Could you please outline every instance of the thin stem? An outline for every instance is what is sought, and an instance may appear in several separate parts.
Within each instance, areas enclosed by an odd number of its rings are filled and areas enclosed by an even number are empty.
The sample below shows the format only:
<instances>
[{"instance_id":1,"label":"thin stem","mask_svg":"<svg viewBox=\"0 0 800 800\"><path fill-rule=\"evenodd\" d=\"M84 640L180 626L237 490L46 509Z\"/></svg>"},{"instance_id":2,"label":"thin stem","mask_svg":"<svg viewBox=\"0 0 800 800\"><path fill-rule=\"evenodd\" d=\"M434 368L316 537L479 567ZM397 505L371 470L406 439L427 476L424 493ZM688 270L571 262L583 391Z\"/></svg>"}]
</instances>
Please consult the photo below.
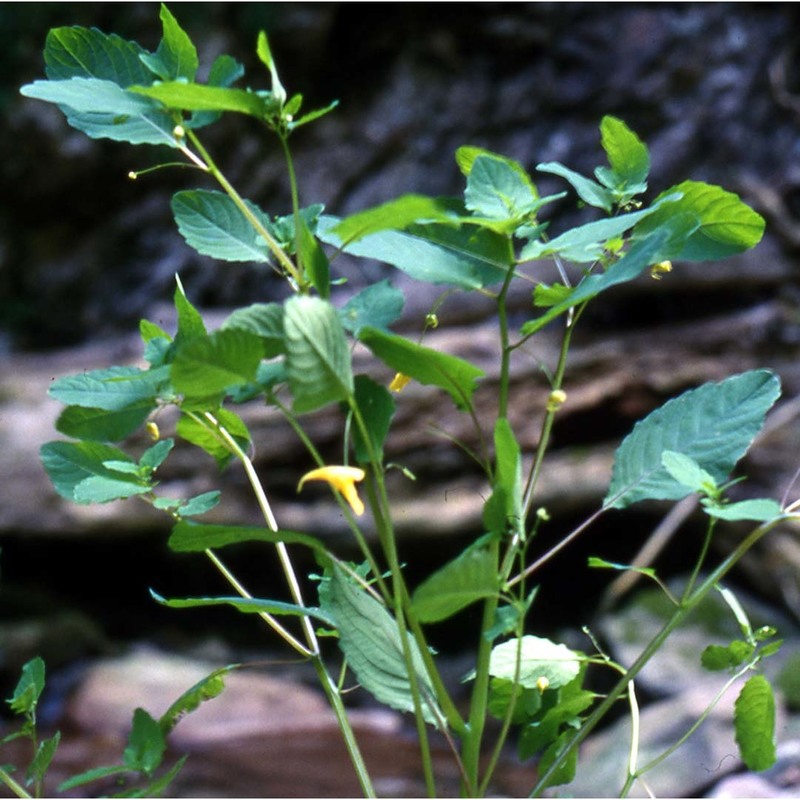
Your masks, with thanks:
<instances>
[{"instance_id":1,"label":"thin stem","mask_svg":"<svg viewBox=\"0 0 800 800\"><path fill-rule=\"evenodd\" d=\"M258 234L262 237L280 265L299 288L303 284L302 276L291 260L262 223L231 184L216 164L193 131L187 130L187 135L204 160L208 172L215 178Z\"/></svg>"},{"instance_id":2,"label":"thin stem","mask_svg":"<svg viewBox=\"0 0 800 800\"><path fill-rule=\"evenodd\" d=\"M697 559L694 568L685 588L683 595L683 599L689 597L693 589L703 565L710 546L711 541L716 522L716 518L710 517L700 554Z\"/></svg>"},{"instance_id":3,"label":"thin stem","mask_svg":"<svg viewBox=\"0 0 800 800\"><path fill-rule=\"evenodd\" d=\"M634 679L660 648L673 631L681 624L697 605L714 587L762 537L790 516L782 515L755 528L736 548L699 586L690 597L686 599L674 613L672 617L654 637L626 673L611 690L601 704L594 710L545 772L541 775L530 796L535 797L545 788L552 777L561 766L569 752L578 747L588 736L626 689L629 682Z\"/></svg>"},{"instance_id":4,"label":"thin stem","mask_svg":"<svg viewBox=\"0 0 800 800\"><path fill-rule=\"evenodd\" d=\"M231 435L210 412L206 412L205 417L212 424L222 437L227 445L240 461L244 468L251 486L268 527L274 532L278 532L279 528L262 485L251 460ZM277 542L275 546L292 596L297 605L304 606L302 592L287 549L285 543ZM319 653L319 645L313 625L308 616L301 616L301 622L309 648L314 653Z\"/></svg>"},{"instance_id":5,"label":"thin stem","mask_svg":"<svg viewBox=\"0 0 800 800\"><path fill-rule=\"evenodd\" d=\"M266 612L259 612L259 616L285 641L298 652L306 658L315 654L305 646L271 615ZM251 595L211 549L206 549L205 554L240 596L246 599L253 599Z\"/></svg>"}]
</instances>

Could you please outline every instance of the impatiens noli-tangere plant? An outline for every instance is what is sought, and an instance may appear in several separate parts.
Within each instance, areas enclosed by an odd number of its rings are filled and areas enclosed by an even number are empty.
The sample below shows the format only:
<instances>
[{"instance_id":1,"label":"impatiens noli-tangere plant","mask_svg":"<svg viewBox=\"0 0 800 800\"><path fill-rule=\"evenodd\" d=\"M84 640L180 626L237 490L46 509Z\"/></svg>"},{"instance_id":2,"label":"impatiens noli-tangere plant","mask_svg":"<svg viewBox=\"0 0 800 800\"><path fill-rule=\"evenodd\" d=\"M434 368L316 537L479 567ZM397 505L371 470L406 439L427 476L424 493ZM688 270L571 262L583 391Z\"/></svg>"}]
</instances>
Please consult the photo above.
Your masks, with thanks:
<instances>
[{"instance_id":1,"label":"impatiens noli-tangere plant","mask_svg":"<svg viewBox=\"0 0 800 800\"><path fill-rule=\"evenodd\" d=\"M747 767L763 770L775 761L773 690L757 668L778 646L773 629L753 630L735 597L720 583L747 551L795 509L771 499L730 502L725 492L733 470L752 444L781 390L776 374L756 369L686 391L642 419L618 447L607 494L597 511L551 550L542 550L537 535L550 521L537 499L555 418L569 398L568 359L573 334L586 308L623 283L662 277L685 262L721 260L757 245L765 222L733 192L691 179L651 194L649 149L624 121L608 115L600 121L600 145L606 161L587 177L560 163L538 163L532 172L518 161L477 146L461 146L454 155L465 186L461 197L401 196L343 219L326 213L322 203L301 207L289 142L295 129L320 119L336 105L305 112L302 97L285 90L263 31L255 48L265 71L245 87L242 66L227 54L217 57L200 83L197 49L170 11L162 5L163 36L155 51L95 29L64 27L49 31L44 53L47 77L22 87L24 96L58 105L70 125L91 137L166 148L192 169L190 185L171 198L175 224L188 245L205 256L263 267L267 297L270 281L285 281L292 293L284 303L255 298L211 331L179 278L175 282L176 329L141 320L142 361L56 378L49 394L65 406L55 426L62 437L41 447L41 459L57 492L72 503L91 504L123 499L148 503L171 517L170 549L207 555L231 587L229 595L179 599L153 593L153 601L177 609L224 605L258 616L315 670L336 717L364 795L374 796L373 783L348 717L343 688L356 683L376 700L413 717L419 742L420 766L430 797L438 793L431 738L448 744L466 796L484 796L512 737L523 760L531 760L531 795L571 781L580 765L579 745L611 709L625 702L634 723L629 760L620 766L621 795L692 733L696 724L657 760L638 764L635 677L709 591L721 590L742 628L742 639L706 650L702 665L728 674L726 686L739 686L733 735ZM653 570L637 568L667 591L674 613L633 664L616 663L589 634L585 653L537 635L536 596L543 566L601 516L646 500L676 501L698 494L708 526L690 579L679 597L668 590ZM400 561L387 480L393 418L409 381L443 393L474 430L479 447L464 447L486 476L481 534L458 555L414 586ZM237 409L246 403L276 408L309 454L297 491L314 480L331 487L331 515L343 515L362 556L358 564L345 561L318 535L283 529L270 504L269 456L253 464L253 438ZM238 194L202 141L203 129L230 114L242 114L272 137L286 161L291 209L265 209ZM243 468L264 525L210 524L202 519L220 500L219 490L192 497L167 496L157 478L177 441L209 453L221 468ZM439 323L439 292L481 292L496 308L497 389L490 402L474 402L485 371L463 358L429 347L425 332ZM513 393L526 390L510 380L514 360L528 358L524 346L546 328L562 336L557 361L536 379L550 383L534 451L524 453L509 413ZM389 277L352 294L335 260L341 253L380 262L433 289L425 329L407 339L392 330L403 314L405 297ZM456 704L428 634L471 605L480 608L475 629L460 632L474 654L468 705ZM272 601L243 586L218 553L243 542L260 542L276 551L293 599ZM306 421L328 405L341 408L340 456L331 464L307 431ZM717 527L731 520L752 522L752 530L725 559L714 562L710 543ZM563 231L540 216L550 203L575 198L587 220ZM292 552L310 549L320 567L314 599L294 567ZM521 325L509 317L509 292L519 284L532 287L528 317ZM369 353L390 378L354 372L354 350ZM586 676L599 669L616 674L611 690L599 696ZM538 172L565 183L560 193L542 197L533 178ZM145 449L131 436L144 427L153 439ZM320 631L334 635L339 648L321 644ZM597 557L589 567L626 569Z\"/></svg>"}]
</instances>

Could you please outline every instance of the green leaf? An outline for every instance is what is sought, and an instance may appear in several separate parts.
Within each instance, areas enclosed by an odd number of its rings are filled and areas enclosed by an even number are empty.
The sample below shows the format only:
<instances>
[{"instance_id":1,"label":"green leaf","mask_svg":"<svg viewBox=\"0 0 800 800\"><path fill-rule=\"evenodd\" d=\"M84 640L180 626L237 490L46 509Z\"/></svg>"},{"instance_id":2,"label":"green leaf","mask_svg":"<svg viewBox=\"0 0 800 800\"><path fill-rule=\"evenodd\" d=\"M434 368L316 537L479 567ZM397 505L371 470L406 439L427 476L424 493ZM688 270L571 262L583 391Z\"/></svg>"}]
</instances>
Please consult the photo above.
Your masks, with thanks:
<instances>
[{"instance_id":1,"label":"green leaf","mask_svg":"<svg viewBox=\"0 0 800 800\"><path fill-rule=\"evenodd\" d=\"M298 214L297 221L299 225L299 233L297 238L299 255L309 281L322 299L328 299L330 292L330 267L328 259L318 242L312 234L303 216Z\"/></svg>"},{"instance_id":2,"label":"green leaf","mask_svg":"<svg viewBox=\"0 0 800 800\"><path fill-rule=\"evenodd\" d=\"M156 770L161 763L166 749L166 740L158 723L148 712L141 708L136 708L133 715L132 728L127 745L123 753L123 762L128 769L144 772L148 777Z\"/></svg>"},{"instance_id":3,"label":"green leaf","mask_svg":"<svg viewBox=\"0 0 800 800\"><path fill-rule=\"evenodd\" d=\"M397 198L379 206L356 213L338 222L330 230L343 244L348 245L373 234L389 230L398 231L406 229L413 224L423 222L453 220L453 214L447 203L442 200L421 195L409 194Z\"/></svg>"},{"instance_id":4,"label":"green leaf","mask_svg":"<svg viewBox=\"0 0 800 800\"><path fill-rule=\"evenodd\" d=\"M270 71L272 84L272 94L280 105L286 102L287 94L280 80L277 68L272 55L267 35L263 30L259 32L257 42L257 54L259 58Z\"/></svg>"},{"instance_id":5,"label":"green leaf","mask_svg":"<svg viewBox=\"0 0 800 800\"><path fill-rule=\"evenodd\" d=\"M590 206L600 208L609 213L614 209L614 195L604 186L570 169L558 162L546 162L537 165L537 171L553 174L563 178L573 187L581 199Z\"/></svg>"},{"instance_id":6,"label":"green leaf","mask_svg":"<svg viewBox=\"0 0 800 800\"><path fill-rule=\"evenodd\" d=\"M183 414L178 421L176 431L181 438L199 447L215 459L220 470L232 459L233 455L215 430L210 426L198 421L192 416ZM251 439L249 431L246 425L238 415L224 408L217 408L213 413L214 418L222 425L240 446L246 450L249 446Z\"/></svg>"},{"instance_id":7,"label":"green leaf","mask_svg":"<svg viewBox=\"0 0 800 800\"><path fill-rule=\"evenodd\" d=\"M83 504L125 497L147 492L151 488L148 484L139 482L136 477L109 469L105 464L109 461L120 461L134 464L133 460L118 448L92 441L76 442L48 442L40 450L40 459L58 494L67 499Z\"/></svg>"},{"instance_id":8,"label":"green leaf","mask_svg":"<svg viewBox=\"0 0 800 800\"><path fill-rule=\"evenodd\" d=\"M69 406L62 411L55 423L56 430L65 435L78 439L106 442L120 441L136 431L146 420L153 408L153 403L147 400L140 405L133 405L119 411L107 411L103 409Z\"/></svg>"},{"instance_id":9,"label":"green leaf","mask_svg":"<svg viewBox=\"0 0 800 800\"><path fill-rule=\"evenodd\" d=\"M534 290L534 305L537 307L552 307L569 300L572 290L571 288L563 284L557 283L549 285L542 283L537 285Z\"/></svg>"},{"instance_id":10,"label":"green leaf","mask_svg":"<svg viewBox=\"0 0 800 800\"><path fill-rule=\"evenodd\" d=\"M196 48L189 37L166 6L162 2L160 15L163 31L163 37L155 54L142 54L141 58L151 71L158 75L162 80L183 79L190 81L194 80L199 64Z\"/></svg>"},{"instance_id":11,"label":"green leaf","mask_svg":"<svg viewBox=\"0 0 800 800\"><path fill-rule=\"evenodd\" d=\"M254 381L257 368L265 353L260 338L244 330L222 329L204 337L193 338L178 346L171 368L172 383L176 391L188 397L206 397L222 392L235 385Z\"/></svg>"},{"instance_id":12,"label":"green leaf","mask_svg":"<svg viewBox=\"0 0 800 800\"><path fill-rule=\"evenodd\" d=\"M173 499L161 497L155 499L153 503L154 507L163 510L171 510L176 512L180 517L197 516L206 513L213 508L219 503L221 492L217 490L213 490L185 500L181 499Z\"/></svg>"},{"instance_id":13,"label":"green leaf","mask_svg":"<svg viewBox=\"0 0 800 800\"><path fill-rule=\"evenodd\" d=\"M548 688L555 689L567 685L579 675L581 663L579 655L564 645L554 643L549 639L528 635L518 639L512 639L495 646L491 653L489 672L492 676L511 680L515 678L517 665L518 649L521 648L520 658L519 683L526 688L538 688L536 683L545 678Z\"/></svg>"},{"instance_id":14,"label":"green leaf","mask_svg":"<svg viewBox=\"0 0 800 800\"><path fill-rule=\"evenodd\" d=\"M695 492L704 493L716 489L716 483L713 477L705 470L700 467L695 460L684 454L667 450L662 453L662 464L673 479Z\"/></svg>"},{"instance_id":15,"label":"green leaf","mask_svg":"<svg viewBox=\"0 0 800 800\"><path fill-rule=\"evenodd\" d=\"M174 439L168 438L158 442L146 450L140 458L140 465L154 471L160 467L171 451L174 445Z\"/></svg>"},{"instance_id":16,"label":"green leaf","mask_svg":"<svg viewBox=\"0 0 800 800\"><path fill-rule=\"evenodd\" d=\"M290 603L253 598L231 597L201 598L166 599L151 590L151 596L159 603L168 607L179 609L228 605L243 613L249 613L296 616L313 616L328 625L334 625L334 620L330 615L321 609L302 606Z\"/></svg>"},{"instance_id":17,"label":"green leaf","mask_svg":"<svg viewBox=\"0 0 800 800\"><path fill-rule=\"evenodd\" d=\"M593 298L612 287L635 279L648 267L663 260L673 257L676 247L681 246L687 235L696 228L695 218L681 216L671 220L649 236L634 242L629 250L616 262L603 273L587 275L564 299L558 302L540 317L524 324L521 329L522 335L529 336L541 329L551 321L573 307Z\"/></svg>"},{"instance_id":18,"label":"green leaf","mask_svg":"<svg viewBox=\"0 0 800 800\"><path fill-rule=\"evenodd\" d=\"M646 234L657 228L673 215L686 212L696 215L700 221L699 227L687 240L684 246L674 257L683 260L718 260L750 249L759 242L764 232L765 222L761 216L740 200L738 196L717 186L697 181L685 181L660 194L656 202L672 194L681 193L681 199L659 207L658 212L639 223L635 231L636 235Z\"/></svg>"},{"instance_id":19,"label":"green leaf","mask_svg":"<svg viewBox=\"0 0 800 800\"><path fill-rule=\"evenodd\" d=\"M364 344L379 358L396 372L400 372L425 385L433 385L443 389L449 394L459 409L466 410L470 406L472 396L477 386L477 381L485 374L482 370L462 359L413 343L402 337L369 327L364 327L359 333L359 340Z\"/></svg>"},{"instance_id":20,"label":"green leaf","mask_svg":"<svg viewBox=\"0 0 800 800\"><path fill-rule=\"evenodd\" d=\"M491 231L469 226L458 228L446 225L433 225L415 226L414 231L382 231L346 245L333 230L338 222L336 218L324 216L319 219L318 237L324 242L355 256L378 260L396 267L414 279L430 283L456 286L465 289L477 289L503 282L512 261L512 254L506 237L495 234Z\"/></svg>"},{"instance_id":21,"label":"green leaf","mask_svg":"<svg viewBox=\"0 0 800 800\"><path fill-rule=\"evenodd\" d=\"M578 747L573 747L559 767L545 784L545 788L568 784L574 780L577 768L578 758ZM542 773L546 772L567 745L574 733L570 731L564 731L545 751L537 765L537 769Z\"/></svg>"},{"instance_id":22,"label":"green leaf","mask_svg":"<svg viewBox=\"0 0 800 800\"><path fill-rule=\"evenodd\" d=\"M704 668L710 671L719 671L738 666L753 655L755 648L753 644L740 640L734 640L728 646L710 645L705 648L701 655L701 663Z\"/></svg>"},{"instance_id":23,"label":"green leaf","mask_svg":"<svg viewBox=\"0 0 800 800\"><path fill-rule=\"evenodd\" d=\"M176 274L176 289L174 293L174 303L177 314L177 332L174 341L179 344L193 338L201 338L206 336L207 331L201 314L189 300L180 279Z\"/></svg>"},{"instance_id":24,"label":"green leaf","mask_svg":"<svg viewBox=\"0 0 800 800\"><path fill-rule=\"evenodd\" d=\"M779 517L783 514L783 510L778 502L769 498L747 500L723 505L704 504L704 510L710 516L728 521L747 521L766 522Z\"/></svg>"},{"instance_id":25,"label":"green leaf","mask_svg":"<svg viewBox=\"0 0 800 800\"><path fill-rule=\"evenodd\" d=\"M48 33L44 53L47 77L51 80L64 80L74 77L106 79L124 88L139 83L147 81L152 77L140 59L146 51L135 42L125 40L115 34L106 35L99 30L73 26L54 28Z\"/></svg>"},{"instance_id":26,"label":"green leaf","mask_svg":"<svg viewBox=\"0 0 800 800\"><path fill-rule=\"evenodd\" d=\"M67 792L91 782L128 773L131 771L127 766L121 765L108 766L95 768L73 776L59 784L58 789L59 792Z\"/></svg>"},{"instance_id":27,"label":"green leaf","mask_svg":"<svg viewBox=\"0 0 800 800\"><path fill-rule=\"evenodd\" d=\"M478 214L494 220L520 220L530 213L537 204L538 194L531 180L519 165L513 166L506 160L482 153L474 159L467 180L465 199L467 208Z\"/></svg>"},{"instance_id":28,"label":"green leaf","mask_svg":"<svg viewBox=\"0 0 800 800\"><path fill-rule=\"evenodd\" d=\"M391 425L391 421L396 409L395 403L388 390L365 375L358 375L354 381L354 401L364 422L369 440L369 447L358 425L353 425L353 444L356 461L360 464L368 464L371 460L371 451L379 464L383 460L383 446Z\"/></svg>"},{"instance_id":29,"label":"green leaf","mask_svg":"<svg viewBox=\"0 0 800 800\"><path fill-rule=\"evenodd\" d=\"M256 542L296 544L308 547L324 557L327 552L323 543L310 535L288 531L273 531L265 527L204 524L181 520L173 528L167 544L175 552L203 552L208 549L215 549L245 542Z\"/></svg>"},{"instance_id":30,"label":"green leaf","mask_svg":"<svg viewBox=\"0 0 800 800\"><path fill-rule=\"evenodd\" d=\"M525 689L520 686L516 688L512 680L492 678L490 684L490 693L487 708L488 712L497 719L503 720L507 714L509 706L516 693L516 697L511 722L519 725L525 723L541 709L542 701L542 693L537 689Z\"/></svg>"},{"instance_id":31,"label":"green leaf","mask_svg":"<svg viewBox=\"0 0 800 800\"><path fill-rule=\"evenodd\" d=\"M445 620L473 603L486 598L496 596L499 590L499 580L496 559L487 547L473 547L466 550L425 580L415 591L412 598L412 607L421 623L430 623Z\"/></svg>"},{"instance_id":32,"label":"green leaf","mask_svg":"<svg viewBox=\"0 0 800 800\"><path fill-rule=\"evenodd\" d=\"M176 81L167 81L148 86L131 86L131 92L158 101L169 108L190 111L237 112L261 119L265 117L268 107L263 98L249 90Z\"/></svg>"},{"instance_id":33,"label":"green leaf","mask_svg":"<svg viewBox=\"0 0 800 800\"><path fill-rule=\"evenodd\" d=\"M224 679L226 675L240 665L233 664L215 670L195 684L178 698L161 716L158 721L159 726L166 737L183 717L197 709L203 703L220 695L225 687Z\"/></svg>"},{"instance_id":34,"label":"green leaf","mask_svg":"<svg viewBox=\"0 0 800 800\"><path fill-rule=\"evenodd\" d=\"M42 740L39 743L34 757L26 771L26 782L29 786L32 783L44 780L45 775L51 763L60 742L61 732L57 731L53 736Z\"/></svg>"},{"instance_id":35,"label":"green leaf","mask_svg":"<svg viewBox=\"0 0 800 800\"><path fill-rule=\"evenodd\" d=\"M222 325L222 329L235 329L248 331L260 337L264 346L264 354L266 358L272 358L285 353L283 307L280 303L257 303L246 307L240 308L231 313Z\"/></svg>"},{"instance_id":36,"label":"green leaf","mask_svg":"<svg viewBox=\"0 0 800 800\"><path fill-rule=\"evenodd\" d=\"M146 370L135 367L114 366L109 368L90 371L57 379L51 385L48 392L50 396L66 405L116 412L121 411L132 411L131 407L135 405L137 414L145 404L149 409L155 408L156 400L168 383L169 367L162 367Z\"/></svg>"},{"instance_id":37,"label":"green leaf","mask_svg":"<svg viewBox=\"0 0 800 800\"><path fill-rule=\"evenodd\" d=\"M171 207L179 231L189 245L201 254L228 261L267 263L269 259L269 248L231 198L222 192L207 190L185 190L176 193L172 198ZM269 230L271 226L268 218L255 204L245 201L246 205L258 220Z\"/></svg>"},{"instance_id":38,"label":"green leaf","mask_svg":"<svg viewBox=\"0 0 800 800\"><path fill-rule=\"evenodd\" d=\"M304 296L294 296L286 302L284 312L284 323L286 342L286 366L295 412L302 413L313 411L329 403L345 400L351 396L354 388L350 352L337 311L329 302L320 298Z\"/></svg>"},{"instance_id":39,"label":"green leaf","mask_svg":"<svg viewBox=\"0 0 800 800\"><path fill-rule=\"evenodd\" d=\"M94 78L73 77L66 80L36 81L23 87L20 91L24 96L57 104L62 108L69 124L93 138L105 138L137 144L156 144L178 148L178 143L173 135L174 121L155 104L147 99L134 94L111 81Z\"/></svg>"},{"instance_id":40,"label":"green leaf","mask_svg":"<svg viewBox=\"0 0 800 800\"><path fill-rule=\"evenodd\" d=\"M357 336L363 327L372 327L385 330L401 316L405 300L402 292L391 285L388 280L383 280L366 287L348 301L340 311L340 317L344 329Z\"/></svg>"},{"instance_id":41,"label":"green leaf","mask_svg":"<svg viewBox=\"0 0 800 800\"><path fill-rule=\"evenodd\" d=\"M672 201L663 199L646 209L588 223L571 229L557 237L548 241L534 240L524 247L520 256L520 260L529 260L557 254L573 263L591 263L602 257L609 241L619 238L639 222L656 213L663 203Z\"/></svg>"},{"instance_id":42,"label":"green leaf","mask_svg":"<svg viewBox=\"0 0 800 800\"><path fill-rule=\"evenodd\" d=\"M763 771L774 765L776 761L775 730L775 703L771 685L763 675L754 675L744 685L735 703L734 710L734 724L736 741L739 747L741 758L749 769L755 771Z\"/></svg>"},{"instance_id":43,"label":"green leaf","mask_svg":"<svg viewBox=\"0 0 800 800\"><path fill-rule=\"evenodd\" d=\"M658 578L655 569L646 567L641 567L613 562L594 556L589 556L587 564L590 568L595 568L610 569L618 571L631 571L654 579Z\"/></svg>"},{"instance_id":44,"label":"green leaf","mask_svg":"<svg viewBox=\"0 0 800 800\"><path fill-rule=\"evenodd\" d=\"M381 603L349 580L340 569L334 565L327 579L320 586L321 607L332 616L339 633L339 645L359 683L379 701L401 711L413 712L414 705L409 678L404 658L401 635L395 620ZM435 705L433 688L427 676L419 649L414 639L406 633L414 671L422 696L422 713L427 722L436 726L442 715Z\"/></svg>"},{"instance_id":45,"label":"green leaf","mask_svg":"<svg viewBox=\"0 0 800 800\"><path fill-rule=\"evenodd\" d=\"M637 187L645 182L648 176L650 167L650 159L647 147L631 129L621 120L612 116L604 116L600 124L601 144L607 155L611 169L617 178L619 187Z\"/></svg>"},{"instance_id":46,"label":"green leaf","mask_svg":"<svg viewBox=\"0 0 800 800\"><path fill-rule=\"evenodd\" d=\"M45 663L42 658L37 656L25 663L22 668L20 678L10 699L6 701L9 705L13 713L29 715L34 713L45 684Z\"/></svg>"},{"instance_id":47,"label":"green leaf","mask_svg":"<svg viewBox=\"0 0 800 800\"><path fill-rule=\"evenodd\" d=\"M725 481L735 465L747 450L763 424L765 414L780 395L779 379L768 370L755 370L731 377L719 383L708 383L669 401L637 424L616 452L611 484L604 503L605 507L621 508L644 499L677 500L689 494L687 487L673 478L662 464L662 454L668 450L688 455L709 473L718 485Z\"/></svg>"},{"instance_id":48,"label":"green leaf","mask_svg":"<svg viewBox=\"0 0 800 800\"><path fill-rule=\"evenodd\" d=\"M508 420L501 417L495 425L494 439L497 462L491 496L484 506L483 523L487 530L496 533L504 533L510 530L519 531L522 519L522 495L520 449Z\"/></svg>"}]
</instances>

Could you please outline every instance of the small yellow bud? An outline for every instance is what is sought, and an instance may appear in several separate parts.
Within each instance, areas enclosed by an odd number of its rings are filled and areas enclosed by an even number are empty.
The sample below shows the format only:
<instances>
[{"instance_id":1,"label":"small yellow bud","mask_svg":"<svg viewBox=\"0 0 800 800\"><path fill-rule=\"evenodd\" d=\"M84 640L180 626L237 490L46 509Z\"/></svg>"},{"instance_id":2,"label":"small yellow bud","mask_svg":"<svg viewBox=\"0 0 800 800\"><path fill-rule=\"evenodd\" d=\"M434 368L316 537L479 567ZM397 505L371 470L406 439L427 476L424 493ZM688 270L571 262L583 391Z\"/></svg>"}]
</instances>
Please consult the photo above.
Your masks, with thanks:
<instances>
[{"instance_id":1,"label":"small yellow bud","mask_svg":"<svg viewBox=\"0 0 800 800\"><path fill-rule=\"evenodd\" d=\"M321 480L326 482L343 496L357 516L363 515L365 508L356 490L355 483L363 480L365 476L364 470L355 467L343 466L325 466L306 473L301 479L296 490L299 492L307 481Z\"/></svg>"},{"instance_id":2,"label":"small yellow bud","mask_svg":"<svg viewBox=\"0 0 800 800\"><path fill-rule=\"evenodd\" d=\"M549 687L549 679L544 676L540 676L536 682L536 686L538 690L542 693Z\"/></svg>"},{"instance_id":3,"label":"small yellow bud","mask_svg":"<svg viewBox=\"0 0 800 800\"><path fill-rule=\"evenodd\" d=\"M151 421L146 423L146 430L151 440L155 442L159 441L160 437L160 432L158 426L154 421Z\"/></svg>"},{"instance_id":4,"label":"small yellow bud","mask_svg":"<svg viewBox=\"0 0 800 800\"><path fill-rule=\"evenodd\" d=\"M397 373L389 385L390 390L397 393L401 392L410 381L410 377L402 373Z\"/></svg>"},{"instance_id":5,"label":"small yellow bud","mask_svg":"<svg viewBox=\"0 0 800 800\"><path fill-rule=\"evenodd\" d=\"M426 327L433 329L437 328L439 324L438 316L434 313L427 313L425 319L425 323Z\"/></svg>"},{"instance_id":6,"label":"small yellow bud","mask_svg":"<svg viewBox=\"0 0 800 800\"><path fill-rule=\"evenodd\" d=\"M539 507L536 512L536 515L538 519L545 522L550 520L550 516L549 513L545 507Z\"/></svg>"},{"instance_id":7,"label":"small yellow bud","mask_svg":"<svg viewBox=\"0 0 800 800\"><path fill-rule=\"evenodd\" d=\"M664 274L666 274L672 271L672 263L668 259L652 266L650 270L651 277L655 280L661 280Z\"/></svg>"},{"instance_id":8,"label":"small yellow bud","mask_svg":"<svg viewBox=\"0 0 800 800\"><path fill-rule=\"evenodd\" d=\"M174 138L180 140L185 138L186 133L184 127L181 125L176 125L173 130L173 134Z\"/></svg>"},{"instance_id":9,"label":"small yellow bud","mask_svg":"<svg viewBox=\"0 0 800 800\"><path fill-rule=\"evenodd\" d=\"M138 173L134 171L129 171L127 177L131 180L136 180L138 177Z\"/></svg>"},{"instance_id":10,"label":"small yellow bud","mask_svg":"<svg viewBox=\"0 0 800 800\"><path fill-rule=\"evenodd\" d=\"M558 390L553 390L550 394L546 406L546 410L551 413L558 411L567 399L567 393L560 389Z\"/></svg>"}]
</instances>

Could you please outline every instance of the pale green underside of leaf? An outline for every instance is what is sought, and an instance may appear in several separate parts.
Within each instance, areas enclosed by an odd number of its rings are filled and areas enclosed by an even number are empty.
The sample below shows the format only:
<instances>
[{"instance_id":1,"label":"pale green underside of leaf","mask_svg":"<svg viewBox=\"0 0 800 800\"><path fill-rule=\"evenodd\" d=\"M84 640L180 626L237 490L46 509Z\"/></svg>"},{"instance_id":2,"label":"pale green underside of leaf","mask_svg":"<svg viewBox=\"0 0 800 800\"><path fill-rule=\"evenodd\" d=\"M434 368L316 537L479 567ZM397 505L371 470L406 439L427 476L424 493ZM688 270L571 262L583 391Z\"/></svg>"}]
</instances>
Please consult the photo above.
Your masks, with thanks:
<instances>
[{"instance_id":1,"label":"pale green underside of leaf","mask_svg":"<svg viewBox=\"0 0 800 800\"><path fill-rule=\"evenodd\" d=\"M339 635L339 645L359 683L379 701L400 711L413 712L414 706L409 677L403 655L401 635L396 622L383 605L348 580L339 568L334 567L327 582L320 590L322 608L333 616ZM427 677L418 647L412 637L406 633L418 684L423 694L422 710L425 721L436 726L442 712L434 711L433 689Z\"/></svg>"},{"instance_id":2,"label":"pale green underside of leaf","mask_svg":"<svg viewBox=\"0 0 800 800\"><path fill-rule=\"evenodd\" d=\"M606 507L621 508L644 499L678 500L690 493L691 489L674 478L662 464L664 450L688 455L719 484L725 481L735 465L747 450L763 424L765 414L780 395L780 382L774 374L765 370L755 370L731 377L719 383L709 383L671 400L639 422L617 450L611 483L605 502Z\"/></svg>"},{"instance_id":3,"label":"pale green underside of leaf","mask_svg":"<svg viewBox=\"0 0 800 800\"><path fill-rule=\"evenodd\" d=\"M452 229L449 240L442 229L434 231L421 225L417 233L390 230L377 233L345 246L339 236L332 230L339 222L335 217L321 216L317 235L324 242L359 257L374 259L394 266L416 280L437 284L451 285L466 289L476 289L500 283L505 277L508 269L508 252L502 253L485 245L486 237L475 230L459 233L459 228ZM471 246L469 237L475 237Z\"/></svg>"},{"instance_id":4,"label":"pale green underside of leaf","mask_svg":"<svg viewBox=\"0 0 800 800\"><path fill-rule=\"evenodd\" d=\"M770 498L762 498L742 501L720 506L706 506L705 511L710 516L729 521L745 521L766 522L781 516L783 510L778 502Z\"/></svg>"},{"instance_id":5,"label":"pale green underside of leaf","mask_svg":"<svg viewBox=\"0 0 800 800\"><path fill-rule=\"evenodd\" d=\"M148 370L131 367L118 366L62 377L52 383L48 392L53 398L69 406L78 406L89 409L99 409L111 412L132 411L134 406L138 409L149 403L155 404L155 399L166 386L169 376L169 367L164 367Z\"/></svg>"},{"instance_id":6,"label":"pale green underside of leaf","mask_svg":"<svg viewBox=\"0 0 800 800\"><path fill-rule=\"evenodd\" d=\"M122 440L138 429L145 421L154 407L150 400L145 400L139 405L133 405L118 411L108 411L103 409L69 406L62 411L56 422L56 430L65 435L73 438L109 442Z\"/></svg>"},{"instance_id":7,"label":"pale green underside of leaf","mask_svg":"<svg viewBox=\"0 0 800 800\"><path fill-rule=\"evenodd\" d=\"M519 683L526 688L537 688L537 682L543 678L547 680L547 688L559 688L571 682L580 673L580 661L578 655L564 645L555 643L548 639L527 635L521 638L521 652L519 664ZM511 639L496 646L492 651L489 670L491 676L513 680L517 674L517 658L520 640Z\"/></svg>"},{"instance_id":8,"label":"pale green underside of leaf","mask_svg":"<svg viewBox=\"0 0 800 800\"><path fill-rule=\"evenodd\" d=\"M345 329L356 335L363 327L372 327L387 330L389 326L400 318L404 305L405 299L402 292L391 285L388 280L383 280L366 287L348 301L340 311L341 320Z\"/></svg>"}]
</instances>

